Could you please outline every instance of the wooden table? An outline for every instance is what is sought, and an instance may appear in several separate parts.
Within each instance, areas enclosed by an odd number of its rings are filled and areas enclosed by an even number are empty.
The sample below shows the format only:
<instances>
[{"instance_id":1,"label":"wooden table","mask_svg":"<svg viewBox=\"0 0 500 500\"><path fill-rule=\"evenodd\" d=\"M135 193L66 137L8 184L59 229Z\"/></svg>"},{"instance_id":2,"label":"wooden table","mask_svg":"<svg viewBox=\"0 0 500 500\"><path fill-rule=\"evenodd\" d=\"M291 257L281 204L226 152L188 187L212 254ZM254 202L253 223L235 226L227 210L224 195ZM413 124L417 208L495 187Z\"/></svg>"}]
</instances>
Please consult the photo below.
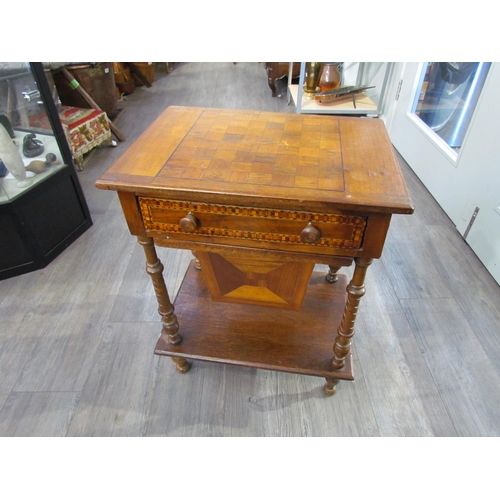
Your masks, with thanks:
<instances>
[{"instance_id":1,"label":"wooden table","mask_svg":"<svg viewBox=\"0 0 500 500\"><path fill-rule=\"evenodd\" d=\"M172 357L179 372L187 372L193 359L325 377L325 394L332 395L339 380L354 380L350 349L360 298L365 294L364 277L373 259L380 258L392 213L411 214L413 210L400 168L382 121L377 119L307 115L173 106L168 108L130 147L97 182L96 187L117 191L130 232L137 237L146 254L146 269L153 281L163 328L154 353ZM154 245L192 250L195 256L173 305L170 300ZM350 283L337 271L355 261L355 267ZM328 264L330 271L326 276L313 270L315 263Z\"/></svg>"}]
</instances>

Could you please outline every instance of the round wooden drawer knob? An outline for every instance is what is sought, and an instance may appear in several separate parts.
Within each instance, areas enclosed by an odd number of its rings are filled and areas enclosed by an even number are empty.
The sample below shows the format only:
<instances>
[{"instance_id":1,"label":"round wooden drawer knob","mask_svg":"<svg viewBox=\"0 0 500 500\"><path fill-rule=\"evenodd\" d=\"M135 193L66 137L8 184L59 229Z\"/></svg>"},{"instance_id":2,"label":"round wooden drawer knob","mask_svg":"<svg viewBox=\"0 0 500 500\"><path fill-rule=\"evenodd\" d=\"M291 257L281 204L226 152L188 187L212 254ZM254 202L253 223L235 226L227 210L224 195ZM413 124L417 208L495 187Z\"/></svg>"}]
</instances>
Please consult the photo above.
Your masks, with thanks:
<instances>
[{"instance_id":1,"label":"round wooden drawer knob","mask_svg":"<svg viewBox=\"0 0 500 500\"><path fill-rule=\"evenodd\" d=\"M301 235L301 241L305 243L316 243L321 237L321 231L317 228L310 222L309 222L307 226L302 230Z\"/></svg>"},{"instance_id":2,"label":"round wooden drawer knob","mask_svg":"<svg viewBox=\"0 0 500 500\"><path fill-rule=\"evenodd\" d=\"M180 220L180 226L183 231L188 232L193 232L198 228L199 224L199 222L197 218L190 212L187 215Z\"/></svg>"}]
</instances>

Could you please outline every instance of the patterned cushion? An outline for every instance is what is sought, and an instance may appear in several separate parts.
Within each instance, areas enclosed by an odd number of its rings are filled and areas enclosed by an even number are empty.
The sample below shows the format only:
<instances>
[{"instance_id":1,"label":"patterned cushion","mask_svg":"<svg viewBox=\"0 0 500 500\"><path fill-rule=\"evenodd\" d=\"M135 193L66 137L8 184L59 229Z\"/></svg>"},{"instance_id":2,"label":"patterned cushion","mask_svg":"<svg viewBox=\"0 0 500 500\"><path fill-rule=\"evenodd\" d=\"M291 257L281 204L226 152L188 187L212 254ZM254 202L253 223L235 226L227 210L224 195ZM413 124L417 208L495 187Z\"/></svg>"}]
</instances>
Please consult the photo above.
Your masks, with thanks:
<instances>
[{"instance_id":1,"label":"patterned cushion","mask_svg":"<svg viewBox=\"0 0 500 500\"><path fill-rule=\"evenodd\" d=\"M85 154L105 141L111 139L111 130L107 116L105 111L67 106L63 106L59 114L63 127L75 159L79 159Z\"/></svg>"}]
</instances>

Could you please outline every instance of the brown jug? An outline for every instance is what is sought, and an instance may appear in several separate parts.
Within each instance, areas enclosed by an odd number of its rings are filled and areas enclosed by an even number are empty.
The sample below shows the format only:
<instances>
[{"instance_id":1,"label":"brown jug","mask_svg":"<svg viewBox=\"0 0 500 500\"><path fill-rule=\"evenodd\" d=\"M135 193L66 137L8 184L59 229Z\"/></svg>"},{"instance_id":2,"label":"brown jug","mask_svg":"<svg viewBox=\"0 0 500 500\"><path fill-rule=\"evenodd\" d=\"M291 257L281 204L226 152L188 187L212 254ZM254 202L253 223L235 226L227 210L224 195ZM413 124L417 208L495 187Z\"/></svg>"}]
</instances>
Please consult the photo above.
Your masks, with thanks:
<instances>
[{"instance_id":1,"label":"brown jug","mask_svg":"<svg viewBox=\"0 0 500 500\"><path fill-rule=\"evenodd\" d=\"M342 62L328 62L324 63L319 83L319 86L322 92L333 90L337 88L341 85L342 79Z\"/></svg>"}]
</instances>

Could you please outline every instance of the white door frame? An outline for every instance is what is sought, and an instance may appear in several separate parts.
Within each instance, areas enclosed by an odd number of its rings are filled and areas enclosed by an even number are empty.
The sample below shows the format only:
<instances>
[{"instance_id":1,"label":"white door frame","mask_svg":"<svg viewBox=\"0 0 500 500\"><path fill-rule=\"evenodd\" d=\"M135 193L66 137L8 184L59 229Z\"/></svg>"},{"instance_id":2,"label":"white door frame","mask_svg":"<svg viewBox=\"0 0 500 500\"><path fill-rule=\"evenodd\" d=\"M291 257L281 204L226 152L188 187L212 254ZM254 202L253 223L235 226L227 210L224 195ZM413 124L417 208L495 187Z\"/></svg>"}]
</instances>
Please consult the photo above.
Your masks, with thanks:
<instances>
[{"instance_id":1,"label":"white door frame","mask_svg":"<svg viewBox=\"0 0 500 500\"><path fill-rule=\"evenodd\" d=\"M416 63L396 63L389 86L390 91L382 117L386 123L393 144L453 222L462 236L467 230L476 207L480 210L469 233L465 235L466 240L494 277L500 284L500 278L496 263L499 259L500 239L500 192L497 200L491 194L500 191L500 155L498 151L500 146L500 62L492 64L458 156L442 141L441 147L434 145L442 140L435 135L415 116L411 114L413 99L419 83L421 65ZM398 100L395 99L400 80L403 80ZM498 216L498 220L492 216L493 211ZM416 76L408 78L408 74Z\"/></svg>"}]
</instances>

